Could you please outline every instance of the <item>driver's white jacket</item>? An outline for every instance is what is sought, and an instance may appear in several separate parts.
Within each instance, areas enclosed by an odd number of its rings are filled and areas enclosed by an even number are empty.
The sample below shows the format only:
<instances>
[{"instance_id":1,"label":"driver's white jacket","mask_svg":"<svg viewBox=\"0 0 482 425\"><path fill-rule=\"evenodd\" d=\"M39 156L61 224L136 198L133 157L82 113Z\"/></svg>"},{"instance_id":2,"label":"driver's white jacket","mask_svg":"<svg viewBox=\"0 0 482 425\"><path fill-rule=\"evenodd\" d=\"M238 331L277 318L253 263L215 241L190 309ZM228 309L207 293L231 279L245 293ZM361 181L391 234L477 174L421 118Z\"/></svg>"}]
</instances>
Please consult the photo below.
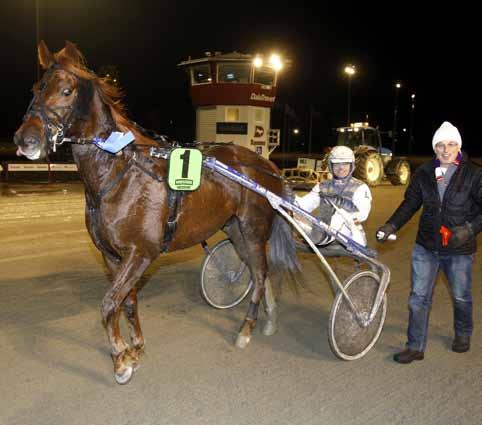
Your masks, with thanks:
<instances>
[{"instance_id":1,"label":"driver's white jacket","mask_svg":"<svg viewBox=\"0 0 482 425\"><path fill-rule=\"evenodd\" d=\"M360 223L365 221L370 213L372 197L369 187L363 182L353 177L346 182L339 181L332 179L316 184L309 193L303 196L296 196L296 204L304 210L311 213L319 207L322 195L338 195L347 200L351 208L340 208L340 212L334 214L329 225L334 229L352 238L361 244L366 245L366 236Z\"/></svg>"},{"instance_id":2,"label":"driver's white jacket","mask_svg":"<svg viewBox=\"0 0 482 425\"><path fill-rule=\"evenodd\" d=\"M329 180L316 184L309 193L303 196L296 196L296 202L301 208L310 213L320 206L320 197L322 193L329 195L335 193L351 201L355 206L358 211L347 211L355 222L363 222L367 219L371 209L372 196L369 187L363 182L353 177L351 177L348 183L341 189L341 193L338 193L337 188L337 182L334 180Z\"/></svg>"}]
</instances>

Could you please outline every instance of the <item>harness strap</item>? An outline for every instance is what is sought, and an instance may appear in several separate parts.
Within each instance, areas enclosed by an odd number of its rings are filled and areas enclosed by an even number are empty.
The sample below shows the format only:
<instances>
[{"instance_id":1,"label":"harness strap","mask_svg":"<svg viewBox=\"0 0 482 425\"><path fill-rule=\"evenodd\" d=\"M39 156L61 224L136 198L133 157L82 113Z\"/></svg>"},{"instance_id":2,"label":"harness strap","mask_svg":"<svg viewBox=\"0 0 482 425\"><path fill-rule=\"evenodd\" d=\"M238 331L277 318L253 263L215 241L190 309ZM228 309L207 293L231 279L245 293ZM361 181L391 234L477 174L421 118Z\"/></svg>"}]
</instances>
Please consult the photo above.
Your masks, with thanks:
<instances>
[{"instance_id":1,"label":"harness strap","mask_svg":"<svg viewBox=\"0 0 482 425\"><path fill-rule=\"evenodd\" d=\"M114 179L101 189L99 193L95 196L95 208L98 208L103 197L120 182L130 169L131 167L135 166L153 179L160 183L166 180L160 176L156 175L155 173L148 169L137 160L134 154L128 161L124 168L118 173Z\"/></svg>"},{"instance_id":2,"label":"harness strap","mask_svg":"<svg viewBox=\"0 0 482 425\"><path fill-rule=\"evenodd\" d=\"M169 244L173 238L177 227L178 212L179 210L182 198L183 192L175 191L168 188L168 206L169 214L165 229L161 252L167 252ZM123 169L118 173L114 179L101 189L99 193L95 196L94 203L94 209L98 210L102 198L120 182L131 168L135 166L153 179L159 182L163 182L166 180L144 167L133 155L129 160ZM94 217L94 226L98 225L97 221ZM105 249L110 254L109 250Z\"/></svg>"},{"instance_id":3,"label":"harness strap","mask_svg":"<svg viewBox=\"0 0 482 425\"><path fill-rule=\"evenodd\" d=\"M153 179L159 182L163 182L166 180L164 179L148 169L138 161L136 159L132 159L133 162L135 166L139 168L142 171Z\"/></svg>"},{"instance_id":4,"label":"harness strap","mask_svg":"<svg viewBox=\"0 0 482 425\"><path fill-rule=\"evenodd\" d=\"M161 252L167 252L169 248L169 244L173 239L177 226L178 214L184 192L171 190L167 184L168 200L168 208L169 214L164 233L163 242L161 248ZM149 170L136 160L135 163L140 169L145 173L158 182L162 182L166 180ZM152 146L136 145L135 144L134 149L141 147L150 147ZM152 163L152 160L148 157L143 157L144 159Z\"/></svg>"},{"instance_id":5,"label":"harness strap","mask_svg":"<svg viewBox=\"0 0 482 425\"><path fill-rule=\"evenodd\" d=\"M168 206L169 214L164 233L163 243L161 249L163 253L168 251L169 244L173 238L177 227L178 212L182 200L183 192L171 190L168 186Z\"/></svg>"},{"instance_id":6,"label":"harness strap","mask_svg":"<svg viewBox=\"0 0 482 425\"><path fill-rule=\"evenodd\" d=\"M95 208L98 209L100 205L100 203L103 197L115 186L120 182L132 166L134 165L134 160L130 159L124 168L117 174L115 178L111 181L99 191L95 198Z\"/></svg>"},{"instance_id":7,"label":"harness strap","mask_svg":"<svg viewBox=\"0 0 482 425\"><path fill-rule=\"evenodd\" d=\"M255 164L251 164L240 161L232 161L229 165L238 165L244 167L250 168L277 179L283 181L286 179L282 176ZM149 147L150 151L149 153L151 157L162 158L166 159L169 154L171 150L170 148L161 148L153 147L149 145L136 145L136 147ZM192 147L203 147L203 145L216 145L223 146L231 144L231 143L218 142L220 143L212 142L197 142ZM203 157L207 157L206 156L203 150ZM213 170L209 169L207 170L210 172Z\"/></svg>"}]
</instances>

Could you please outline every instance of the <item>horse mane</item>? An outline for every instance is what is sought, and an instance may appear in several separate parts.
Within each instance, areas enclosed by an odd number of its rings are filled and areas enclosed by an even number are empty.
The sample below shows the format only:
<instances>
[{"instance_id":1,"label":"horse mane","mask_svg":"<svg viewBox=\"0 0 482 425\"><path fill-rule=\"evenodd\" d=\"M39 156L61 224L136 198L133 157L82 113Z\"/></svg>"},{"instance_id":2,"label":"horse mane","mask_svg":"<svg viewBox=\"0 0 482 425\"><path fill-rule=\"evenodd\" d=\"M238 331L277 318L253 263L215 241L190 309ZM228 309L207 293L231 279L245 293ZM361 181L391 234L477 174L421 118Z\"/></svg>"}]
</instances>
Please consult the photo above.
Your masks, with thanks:
<instances>
[{"instance_id":1,"label":"horse mane","mask_svg":"<svg viewBox=\"0 0 482 425\"><path fill-rule=\"evenodd\" d=\"M64 69L70 72L79 78L90 81L104 104L108 106L114 122L117 128L124 132L131 131L135 137L134 143L147 145L158 146L158 143L146 136L138 130L132 121L127 118L127 111L123 100L124 94L123 90L109 83L106 79L98 77L94 72L87 67L85 58L80 51L76 50L77 57L75 62L71 57L66 55L65 48L54 54L55 62Z\"/></svg>"}]
</instances>

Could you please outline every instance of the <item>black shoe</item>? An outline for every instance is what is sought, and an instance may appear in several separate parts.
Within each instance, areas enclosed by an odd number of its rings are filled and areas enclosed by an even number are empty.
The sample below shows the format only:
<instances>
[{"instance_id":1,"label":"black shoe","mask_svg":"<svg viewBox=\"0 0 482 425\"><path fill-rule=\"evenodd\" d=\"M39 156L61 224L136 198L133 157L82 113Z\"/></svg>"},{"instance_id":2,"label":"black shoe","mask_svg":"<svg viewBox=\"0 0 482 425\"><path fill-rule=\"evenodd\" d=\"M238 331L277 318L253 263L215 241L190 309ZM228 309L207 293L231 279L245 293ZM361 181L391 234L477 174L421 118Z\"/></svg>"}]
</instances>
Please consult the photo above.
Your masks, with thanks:
<instances>
[{"instance_id":1,"label":"black shoe","mask_svg":"<svg viewBox=\"0 0 482 425\"><path fill-rule=\"evenodd\" d=\"M393 360L399 363L406 364L410 363L415 360L423 360L424 358L424 352L418 351L413 350L409 348L408 348L403 351L398 353L397 353L393 356Z\"/></svg>"},{"instance_id":2,"label":"black shoe","mask_svg":"<svg viewBox=\"0 0 482 425\"><path fill-rule=\"evenodd\" d=\"M470 348L470 336L458 336L456 335L453 341L452 346L452 351L459 353L463 353L468 351Z\"/></svg>"}]
</instances>

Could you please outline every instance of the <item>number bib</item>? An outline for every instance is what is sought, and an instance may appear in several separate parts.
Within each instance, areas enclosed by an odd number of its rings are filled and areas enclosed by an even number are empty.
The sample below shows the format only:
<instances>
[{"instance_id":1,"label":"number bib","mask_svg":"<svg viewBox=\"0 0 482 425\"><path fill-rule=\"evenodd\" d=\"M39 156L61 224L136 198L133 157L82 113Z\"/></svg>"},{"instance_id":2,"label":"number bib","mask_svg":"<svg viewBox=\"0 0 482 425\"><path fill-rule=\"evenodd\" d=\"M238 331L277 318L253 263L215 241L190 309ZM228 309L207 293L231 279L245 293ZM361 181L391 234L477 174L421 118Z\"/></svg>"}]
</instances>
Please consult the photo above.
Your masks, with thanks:
<instances>
[{"instance_id":1,"label":"number bib","mask_svg":"<svg viewBox=\"0 0 482 425\"><path fill-rule=\"evenodd\" d=\"M193 191L198 189L201 180L202 164L203 160L201 151L197 149L181 148L176 148L171 153L169 159L168 184L172 190L183 191Z\"/></svg>"}]
</instances>

